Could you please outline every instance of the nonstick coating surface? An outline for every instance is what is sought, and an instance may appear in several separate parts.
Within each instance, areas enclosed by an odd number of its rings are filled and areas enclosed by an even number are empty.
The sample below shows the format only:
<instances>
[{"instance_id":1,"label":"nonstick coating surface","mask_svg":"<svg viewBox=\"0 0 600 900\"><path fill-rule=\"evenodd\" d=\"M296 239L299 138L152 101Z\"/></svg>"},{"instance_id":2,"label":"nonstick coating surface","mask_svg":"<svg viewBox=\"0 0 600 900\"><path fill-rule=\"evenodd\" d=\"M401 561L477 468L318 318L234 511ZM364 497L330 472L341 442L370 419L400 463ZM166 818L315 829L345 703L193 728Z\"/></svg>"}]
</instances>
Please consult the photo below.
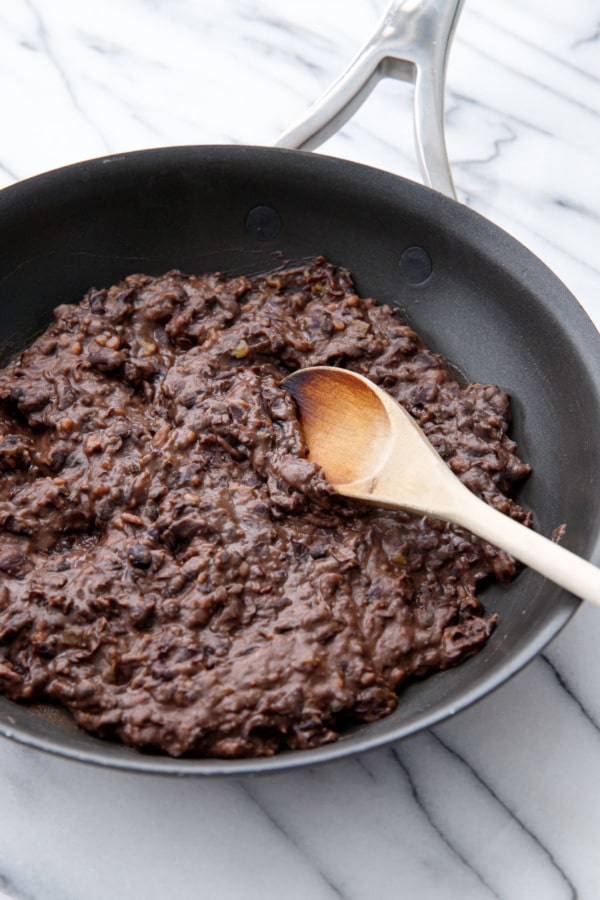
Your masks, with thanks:
<instances>
[{"instance_id":1,"label":"nonstick coating surface","mask_svg":"<svg viewBox=\"0 0 600 900\"><path fill-rule=\"evenodd\" d=\"M359 292L400 307L413 327L471 381L494 382L511 393L518 453L535 469L518 499L535 511L536 527L548 536L561 523L567 524L563 545L600 564L600 452L600 336L563 284L538 260L505 233L469 209L411 181L355 164L297 151L244 147L185 147L132 153L78 164L28 180L0 192L0 343L7 353L23 346L50 321L52 309L61 302L77 302L89 287L107 287L133 271L158 274L174 267L191 272L256 273L321 254L352 270ZM22 742L84 761L143 771L183 774L260 772L329 760L398 739L445 718L496 688L535 656L562 627L578 605L572 597L528 569L509 586L492 586L482 595L488 609L500 612L500 623L485 649L461 666L407 686L392 716L351 730L341 741L315 750L287 752L266 760L177 760L139 753L95 738L75 728L66 715L48 706L30 709L0 698L0 732Z\"/></svg>"}]
</instances>

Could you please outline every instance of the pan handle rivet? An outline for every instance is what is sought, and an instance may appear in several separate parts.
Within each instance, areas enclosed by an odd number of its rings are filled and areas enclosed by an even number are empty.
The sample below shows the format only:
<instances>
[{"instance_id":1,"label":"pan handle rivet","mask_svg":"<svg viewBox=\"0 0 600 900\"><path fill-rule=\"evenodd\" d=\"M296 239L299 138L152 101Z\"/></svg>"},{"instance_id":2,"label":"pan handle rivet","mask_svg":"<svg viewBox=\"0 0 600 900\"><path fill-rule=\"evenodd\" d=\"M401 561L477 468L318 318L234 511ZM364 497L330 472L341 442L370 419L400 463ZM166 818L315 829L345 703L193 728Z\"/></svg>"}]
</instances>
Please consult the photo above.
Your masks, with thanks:
<instances>
[{"instance_id":1,"label":"pan handle rivet","mask_svg":"<svg viewBox=\"0 0 600 900\"><path fill-rule=\"evenodd\" d=\"M432 261L427 251L417 246L413 246L405 249L400 258L399 264L402 275L412 284L420 284L426 281L431 274L433 267Z\"/></svg>"},{"instance_id":2,"label":"pan handle rivet","mask_svg":"<svg viewBox=\"0 0 600 900\"><path fill-rule=\"evenodd\" d=\"M262 241L272 240L279 234L282 224L281 218L275 209L269 206L259 205L250 210L246 218L246 230L249 235L257 240Z\"/></svg>"}]
</instances>

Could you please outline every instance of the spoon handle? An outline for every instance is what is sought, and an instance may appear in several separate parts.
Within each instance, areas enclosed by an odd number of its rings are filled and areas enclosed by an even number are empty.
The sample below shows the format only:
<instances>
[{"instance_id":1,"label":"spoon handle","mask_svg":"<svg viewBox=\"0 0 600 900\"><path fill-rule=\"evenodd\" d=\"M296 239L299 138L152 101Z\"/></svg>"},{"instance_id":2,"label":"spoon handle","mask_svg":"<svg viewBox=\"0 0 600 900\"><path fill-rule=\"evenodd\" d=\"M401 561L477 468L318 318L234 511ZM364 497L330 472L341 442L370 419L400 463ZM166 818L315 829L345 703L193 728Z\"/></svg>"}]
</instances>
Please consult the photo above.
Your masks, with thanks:
<instances>
[{"instance_id":1,"label":"spoon handle","mask_svg":"<svg viewBox=\"0 0 600 900\"><path fill-rule=\"evenodd\" d=\"M448 517L490 543L508 552L522 562L580 598L600 606L600 569L577 555L496 510L470 493L470 502L465 502L467 498L463 496L457 506Z\"/></svg>"}]
</instances>

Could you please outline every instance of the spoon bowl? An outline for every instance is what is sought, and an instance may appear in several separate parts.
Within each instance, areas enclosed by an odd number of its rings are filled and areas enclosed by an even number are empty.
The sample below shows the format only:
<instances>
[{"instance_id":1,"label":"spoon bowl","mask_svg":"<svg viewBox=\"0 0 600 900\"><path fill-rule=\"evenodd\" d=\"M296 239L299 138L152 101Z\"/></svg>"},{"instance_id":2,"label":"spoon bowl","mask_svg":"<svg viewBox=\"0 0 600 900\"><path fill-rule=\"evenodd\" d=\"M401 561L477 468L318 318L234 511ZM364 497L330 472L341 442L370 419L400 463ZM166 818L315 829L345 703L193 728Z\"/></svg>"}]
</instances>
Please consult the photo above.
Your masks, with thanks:
<instances>
[{"instance_id":1,"label":"spoon bowl","mask_svg":"<svg viewBox=\"0 0 600 900\"><path fill-rule=\"evenodd\" d=\"M409 413L388 394L363 376L345 369L321 366L297 371L283 381L282 386L296 401L309 457L321 467L327 479L338 494L375 505L429 515L455 523L507 552L579 597L600 605L600 570L585 560L491 507L471 492L451 471Z\"/></svg>"},{"instance_id":2,"label":"spoon bowl","mask_svg":"<svg viewBox=\"0 0 600 900\"><path fill-rule=\"evenodd\" d=\"M334 486L342 487L368 478L381 465L381 456L388 453L392 436L392 420L385 404L385 397L380 397L378 392L372 390L371 384L361 377L346 378L344 370L331 367L315 367L300 370L283 382L283 386L293 397L300 408L304 435L311 457L323 470L328 481Z\"/></svg>"}]
</instances>

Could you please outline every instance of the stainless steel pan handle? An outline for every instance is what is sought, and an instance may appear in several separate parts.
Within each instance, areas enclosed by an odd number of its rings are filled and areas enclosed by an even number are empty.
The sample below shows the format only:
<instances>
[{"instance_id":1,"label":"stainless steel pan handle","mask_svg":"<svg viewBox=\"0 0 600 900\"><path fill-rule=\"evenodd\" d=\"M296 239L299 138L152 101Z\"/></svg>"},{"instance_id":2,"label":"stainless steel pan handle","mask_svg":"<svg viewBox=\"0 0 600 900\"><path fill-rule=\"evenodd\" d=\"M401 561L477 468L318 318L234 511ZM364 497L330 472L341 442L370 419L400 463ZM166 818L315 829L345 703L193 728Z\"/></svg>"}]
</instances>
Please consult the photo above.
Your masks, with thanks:
<instances>
[{"instance_id":1,"label":"stainless steel pan handle","mask_svg":"<svg viewBox=\"0 0 600 900\"><path fill-rule=\"evenodd\" d=\"M423 179L426 184L452 198L456 196L446 150L444 122L444 93L446 68L451 42L464 0L392 0L370 39L338 79L301 119L276 140L276 147L314 149L335 133L355 112L381 78L394 77L414 84L414 130L416 150Z\"/></svg>"}]
</instances>

